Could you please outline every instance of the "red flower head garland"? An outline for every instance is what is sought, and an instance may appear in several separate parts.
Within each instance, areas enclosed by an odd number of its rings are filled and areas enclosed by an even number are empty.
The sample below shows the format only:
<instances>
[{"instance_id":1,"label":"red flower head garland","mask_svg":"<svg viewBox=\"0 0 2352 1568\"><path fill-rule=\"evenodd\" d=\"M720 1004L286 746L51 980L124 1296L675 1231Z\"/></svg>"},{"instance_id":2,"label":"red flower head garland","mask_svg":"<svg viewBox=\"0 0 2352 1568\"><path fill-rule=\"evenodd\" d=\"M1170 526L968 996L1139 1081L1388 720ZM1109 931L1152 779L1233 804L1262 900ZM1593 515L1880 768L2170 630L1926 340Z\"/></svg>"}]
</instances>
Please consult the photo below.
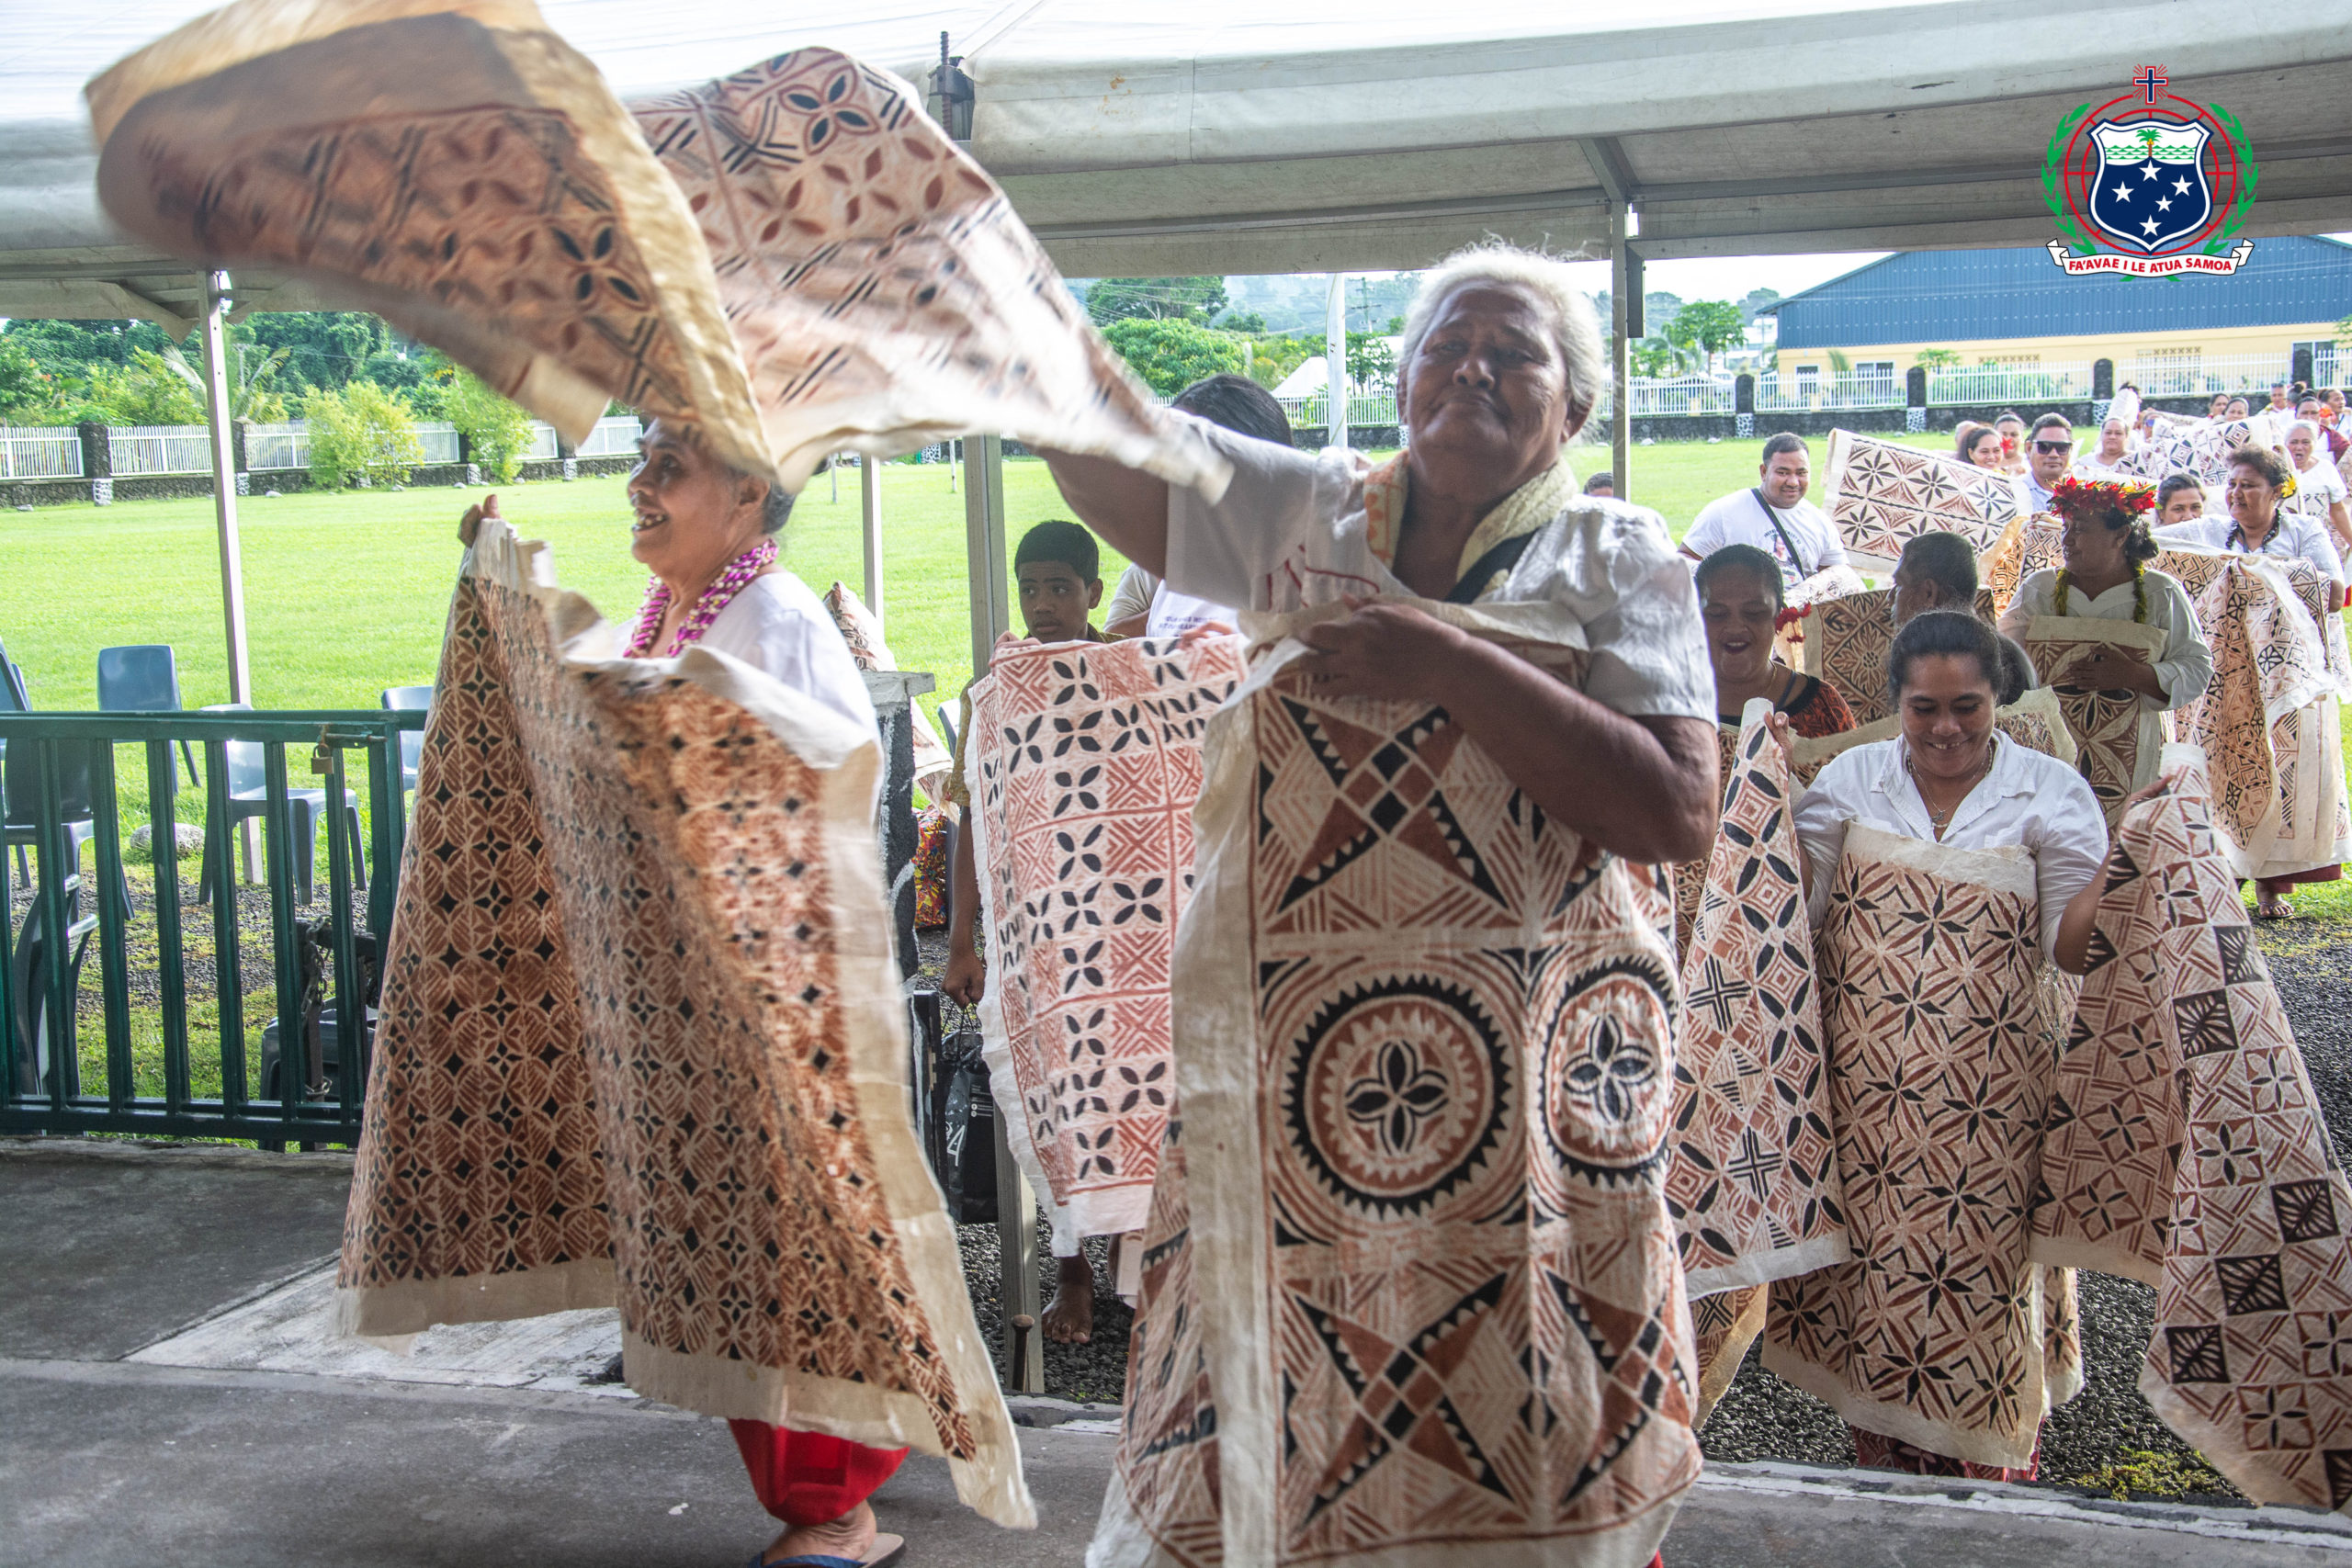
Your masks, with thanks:
<instances>
[{"instance_id":1,"label":"red flower head garland","mask_svg":"<svg viewBox=\"0 0 2352 1568\"><path fill-rule=\"evenodd\" d=\"M1774 619L1774 629L1776 634L1786 631L1790 626L1800 624L1809 612L1810 605L1790 605L1778 612ZM1804 639L1801 632L1788 638L1791 643L1801 643Z\"/></svg>"},{"instance_id":2,"label":"red flower head garland","mask_svg":"<svg viewBox=\"0 0 2352 1568\"><path fill-rule=\"evenodd\" d=\"M2143 484L2108 480L2089 480L2068 475L2051 490L2051 509L2066 521L2100 521L2120 516L2125 528L2155 507L2155 488ZM2133 623L2145 623L2147 613L2143 562L2132 562L2134 592ZM2070 574L2062 567L2057 581L2054 609L2059 616L2067 615L2071 584Z\"/></svg>"}]
</instances>

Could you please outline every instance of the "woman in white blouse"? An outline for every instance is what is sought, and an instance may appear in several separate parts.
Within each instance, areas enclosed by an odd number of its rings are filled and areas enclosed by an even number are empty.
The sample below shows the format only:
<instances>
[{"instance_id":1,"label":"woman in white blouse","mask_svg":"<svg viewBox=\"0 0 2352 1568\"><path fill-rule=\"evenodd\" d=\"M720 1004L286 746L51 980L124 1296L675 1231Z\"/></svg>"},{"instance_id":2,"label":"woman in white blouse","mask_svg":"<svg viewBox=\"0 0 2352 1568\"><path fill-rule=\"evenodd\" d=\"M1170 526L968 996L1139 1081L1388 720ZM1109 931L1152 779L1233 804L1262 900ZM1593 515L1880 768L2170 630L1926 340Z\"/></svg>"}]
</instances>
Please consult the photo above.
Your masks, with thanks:
<instances>
[{"instance_id":1,"label":"woman in white blouse","mask_svg":"<svg viewBox=\"0 0 2352 1568\"><path fill-rule=\"evenodd\" d=\"M2144 624L2161 634L2164 641L2153 660L2136 648L2106 643L2064 668L2042 671L2050 685L2096 692L2131 691L2138 696L2137 754L2141 761L2140 784L2151 777L2164 741L2162 713L2191 704L2203 694L2213 674L2213 658L2185 591L2177 579L2144 566L2159 552L2147 521L2118 504L2098 504L2105 490L2079 501L2057 500L2064 519L2060 538L2064 567L2040 570L2026 577L1999 623L2000 631L2023 642L2036 617L2070 617Z\"/></svg>"},{"instance_id":2,"label":"woman in white blouse","mask_svg":"<svg viewBox=\"0 0 2352 1568\"><path fill-rule=\"evenodd\" d=\"M1853 747L1826 764L1797 804L1795 818L1814 923L1819 926L1849 826L1853 823L1953 848L1984 849L2021 844L2035 859L2044 953L2068 973L2084 974L2108 838L2103 813L2086 781L2068 763L2001 739L1994 726L2001 654L1995 633L1971 614L1931 610L1916 616L1897 634L1889 657L1889 688L1903 731L1896 739ZM1789 734L1784 715L1774 716L1774 732L1785 741Z\"/></svg>"},{"instance_id":3,"label":"woman in white blouse","mask_svg":"<svg viewBox=\"0 0 2352 1568\"><path fill-rule=\"evenodd\" d=\"M2332 610L2343 607L2346 577L2343 560L2326 525L2313 515L2284 510L2282 502L2295 492L2296 481L2284 460L2266 448L2251 443L2237 447L2230 457L2230 476L2222 492L2228 515L2165 528L2158 536L2163 544L2183 544L2211 550L2262 555L2278 559L2302 559L2333 581Z\"/></svg>"},{"instance_id":4,"label":"woman in white blouse","mask_svg":"<svg viewBox=\"0 0 2352 1568\"><path fill-rule=\"evenodd\" d=\"M2347 491L2344 479L2330 458L2314 423L2300 419L2289 431L2285 445L2296 474L2295 510L2307 515L2325 517L2334 542L2340 549L2352 542L2352 513L2347 513Z\"/></svg>"}]
</instances>

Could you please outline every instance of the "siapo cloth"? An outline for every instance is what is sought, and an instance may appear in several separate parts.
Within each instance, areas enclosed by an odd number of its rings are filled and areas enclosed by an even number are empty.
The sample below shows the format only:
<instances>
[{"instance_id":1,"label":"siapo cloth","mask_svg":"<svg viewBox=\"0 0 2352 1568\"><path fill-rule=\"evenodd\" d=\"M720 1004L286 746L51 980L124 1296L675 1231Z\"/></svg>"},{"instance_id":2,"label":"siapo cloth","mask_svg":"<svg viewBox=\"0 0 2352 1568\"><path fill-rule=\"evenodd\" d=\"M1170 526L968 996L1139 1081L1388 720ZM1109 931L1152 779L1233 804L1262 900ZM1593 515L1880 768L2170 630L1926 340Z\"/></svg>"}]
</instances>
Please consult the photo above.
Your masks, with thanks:
<instances>
[{"instance_id":1,"label":"siapo cloth","mask_svg":"<svg viewBox=\"0 0 2352 1568\"><path fill-rule=\"evenodd\" d=\"M1892 568L1907 541L1924 533L1944 531L1961 534L1979 557L1991 549L2019 509L2008 476L1979 468L1956 457L1839 429L1831 431L1825 470L1825 508L1837 528L1849 559Z\"/></svg>"},{"instance_id":2,"label":"siapo cloth","mask_svg":"<svg viewBox=\"0 0 2352 1568\"><path fill-rule=\"evenodd\" d=\"M1414 703L1319 696L1293 671L1300 626L1345 611L1337 604L1245 628L1275 645L1209 726L1194 893L1179 934L1176 1035L1182 1160L1166 1163L1145 1241L1145 1276L1119 1461L1090 1559L1095 1564L1519 1565L1540 1560L1626 1568L1647 1563L1697 1470L1690 1319L1663 1187L1676 990L1657 882L1549 821L1442 711ZM1549 604L1419 605L1575 682L1586 660L1582 627Z\"/></svg>"},{"instance_id":3,"label":"siapo cloth","mask_svg":"<svg viewBox=\"0 0 2352 1568\"><path fill-rule=\"evenodd\" d=\"M1833 1115L1852 1260L1772 1285L1765 1364L1860 1428L1983 1465L2029 1465L2043 1416L2082 1385L2069 1276L2030 1259L2030 1223L2053 1031L2038 980L2042 953L2033 860L2024 848L1958 849L1850 825L1817 945Z\"/></svg>"},{"instance_id":4,"label":"siapo cloth","mask_svg":"<svg viewBox=\"0 0 2352 1568\"><path fill-rule=\"evenodd\" d=\"M641 1393L694 1410L946 1456L962 1498L998 1523L1034 1523L1011 1423L976 1329L950 1223L907 1118L908 1041L871 824L876 750L856 728L739 660L698 648L671 660L619 660L619 636L582 599L554 590L547 553L492 520L477 535L453 602L384 973L383 1003L338 1277L344 1328L372 1337L605 1304L620 1309L627 1380Z\"/></svg>"},{"instance_id":5,"label":"siapo cloth","mask_svg":"<svg viewBox=\"0 0 2352 1568\"><path fill-rule=\"evenodd\" d=\"M830 452L849 447L886 456L979 430L1118 460L1216 495L1229 470L1193 432L1155 417L1148 392L1091 326L996 185L921 110L919 95L893 75L825 49L782 55L700 87L624 108L589 62L554 35L530 0L241 0L153 43L89 84L101 199L111 216L143 241L208 265L254 264L293 273L323 294L377 311L478 373L579 442L614 398L644 414L695 424L727 462L798 491Z\"/></svg>"},{"instance_id":6,"label":"siapo cloth","mask_svg":"<svg viewBox=\"0 0 2352 1568\"><path fill-rule=\"evenodd\" d=\"M1760 698L1747 704L1725 790L1724 815L1682 977L1684 1008L1677 1062L1668 1200L1679 1231L1688 1291L1695 1297L1792 1276L1848 1257L1807 914L1793 818L1795 786L1787 759L1767 728L1771 705Z\"/></svg>"},{"instance_id":7,"label":"siapo cloth","mask_svg":"<svg viewBox=\"0 0 2352 1568\"><path fill-rule=\"evenodd\" d=\"M1057 1253L1073 1255L1081 1235L1125 1234L1144 1225L1172 1097L1170 972L1178 924L1193 884L1193 812L1202 782L1201 735L1209 716L1243 678L1242 638L1225 637L1105 643L1001 643L985 677L973 685L965 768L993 977L978 1008L997 1104L1020 1107L1007 1137L1053 1217Z\"/></svg>"},{"instance_id":8,"label":"siapo cloth","mask_svg":"<svg viewBox=\"0 0 2352 1568\"><path fill-rule=\"evenodd\" d=\"M1801 623L1801 654L1804 671L1826 681L1845 699L1858 723L1866 724L1889 716L1893 711L1887 691L1888 662L1894 637L1894 592L1891 588L1815 601L1808 607ZM1988 595L1981 589L1975 604L1980 617L1990 621Z\"/></svg>"},{"instance_id":9,"label":"siapo cloth","mask_svg":"<svg viewBox=\"0 0 2352 1568\"><path fill-rule=\"evenodd\" d=\"M2128 795L2153 780L2163 741L2161 716L2150 713L2139 694L2129 690L2093 691L2065 683L2067 671L2077 660L2108 646L2136 651L2152 661L2164 647L2164 632L2143 623L2098 620L2082 616L2036 615L2028 625L2020 642L2056 695L2077 750L2076 764L2113 825Z\"/></svg>"},{"instance_id":10,"label":"siapo cloth","mask_svg":"<svg viewBox=\"0 0 2352 1568\"><path fill-rule=\"evenodd\" d=\"M2139 1384L2157 1413L2256 1502L2345 1509L2352 1496L2352 1191L2333 1156L2318 1100L2251 929L2235 874L2210 820L2201 761L2187 751L2188 770L2170 792L2129 812L2110 845L2092 953L2076 1019L2054 1066L2033 1257L2048 1263L2086 1267L2138 1280L2158 1289L2156 1322Z\"/></svg>"}]
</instances>

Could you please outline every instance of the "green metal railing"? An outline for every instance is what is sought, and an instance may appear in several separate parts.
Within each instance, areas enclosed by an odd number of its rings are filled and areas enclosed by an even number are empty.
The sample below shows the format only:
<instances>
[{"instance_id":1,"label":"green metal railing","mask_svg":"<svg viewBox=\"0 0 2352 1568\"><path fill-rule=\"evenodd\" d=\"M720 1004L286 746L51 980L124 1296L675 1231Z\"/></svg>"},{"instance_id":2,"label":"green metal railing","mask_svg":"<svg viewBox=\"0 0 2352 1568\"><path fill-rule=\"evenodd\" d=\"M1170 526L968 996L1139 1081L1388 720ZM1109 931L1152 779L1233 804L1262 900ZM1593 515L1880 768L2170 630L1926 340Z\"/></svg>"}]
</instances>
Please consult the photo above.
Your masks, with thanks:
<instances>
[{"instance_id":1,"label":"green metal railing","mask_svg":"<svg viewBox=\"0 0 2352 1568\"><path fill-rule=\"evenodd\" d=\"M423 711L257 711L170 714L0 714L8 767L7 848L0 851L0 910L6 962L0 964L0 1133L103 1132L256 1139L267 1145L357 1141L371 1040L352 903L358 872L343 810L352 774L347 753L364 752L368 877L366 925L379 947L390 924L405 826L401 733L424 728ZM256 1096L248 1057L247 999L240 971L236 814L232 810L230 745L259 742L263 759L262 831L278 1031L277 1094ZM184 740L201 746L213 979L220 1092L193 1092L187 917L175 834L179 792L175 747ZM130 933L117 752L121 746L142 748L153 879L153 960L136 977L153 983L161 1053L161 1094L137 1093ZM291 791L323 789L328 847L323 942L298 923ZM104 1043L104 1092L84 1092L79 1010L91 941L96 942ZM313 1070L308 1021L331 993L338 1036L333 1073ZM32 851L32 900L22 919L17 919L17 845ZM315 981L304 977L305 942L322 948ZM92 854L84 862L74 829L85 820ZM301 756L301 784L289 778L288 750Z\"/></svg>"}]
</instances>

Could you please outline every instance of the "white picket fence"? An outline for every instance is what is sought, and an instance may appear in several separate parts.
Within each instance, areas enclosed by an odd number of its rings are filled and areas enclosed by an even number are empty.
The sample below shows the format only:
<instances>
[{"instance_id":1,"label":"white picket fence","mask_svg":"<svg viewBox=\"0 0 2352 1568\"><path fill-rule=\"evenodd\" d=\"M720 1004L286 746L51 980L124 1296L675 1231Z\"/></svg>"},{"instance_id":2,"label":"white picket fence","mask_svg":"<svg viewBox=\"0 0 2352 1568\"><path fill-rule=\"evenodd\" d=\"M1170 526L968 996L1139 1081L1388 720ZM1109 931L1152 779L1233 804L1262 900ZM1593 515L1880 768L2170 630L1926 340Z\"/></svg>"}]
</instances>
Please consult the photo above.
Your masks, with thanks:
<instances>
[{"instance_id":1,"label":"white picket fence","mask_svg":"<svg viewBox=\"0 0 2352 1568\"><path fill-rule=\"evenodd\" d=\"M164 427L118 427L108 432L112 470L118 476L196 474L211 471L209 435L205 425ZM79 477L82 471L78 432L72 429L0 429L0 479ZM311 456L306 421L251 424L246 431L245 466L250 472L308 468ZM632 453L642 425L634 416L602 418L577 454L583 458ZM419 422L415 426L424 465L453 465L459 461L459 435L455 426L446 422ZM532 440L526 459L553 461L558 456L556 431L545 423L533 422Z\"/></svg>"},{"instance_id":2,"label":"white picket fence","mask_svg":"<svg viewBox=\"0 0 2352 1568\"><path fill-rule=\"evenodd\" d=\"M83 476L83 453L78 431L73 428L16 428L0 426L0 479L76 478Z\"/></svg>"},{"instance_id":3,"label":"white picket fence","mask_svg":"<svg viewBox=\"0 0 2352 1568\"><path fill-rule=\"evenodd\" d=\"M2290 379L2290 361L2283 355L2211 355L2143 353L2129 360L2119 358L2116 363L2117 383L2131 382L2147 396L2209 395L2219 392L2262 394L2250 400L2259 404L2272 383ZM2314 363L2313 385L2332 385L2336 366L2332 355L2325 363Z\"/></svg>"},{"instance_id":4,"label":"white picket fence","mask_svg":"<svg viewBox=\"0 0 2352 1568\"><path fill-rule=\"evenodd\" d=\"M2092 395L2093 366L2086 361L1967 367L1930 370L1928 377L1928 403L1931 406L2009 404L2086 400Z\"/></svg>"}]
</instances>

